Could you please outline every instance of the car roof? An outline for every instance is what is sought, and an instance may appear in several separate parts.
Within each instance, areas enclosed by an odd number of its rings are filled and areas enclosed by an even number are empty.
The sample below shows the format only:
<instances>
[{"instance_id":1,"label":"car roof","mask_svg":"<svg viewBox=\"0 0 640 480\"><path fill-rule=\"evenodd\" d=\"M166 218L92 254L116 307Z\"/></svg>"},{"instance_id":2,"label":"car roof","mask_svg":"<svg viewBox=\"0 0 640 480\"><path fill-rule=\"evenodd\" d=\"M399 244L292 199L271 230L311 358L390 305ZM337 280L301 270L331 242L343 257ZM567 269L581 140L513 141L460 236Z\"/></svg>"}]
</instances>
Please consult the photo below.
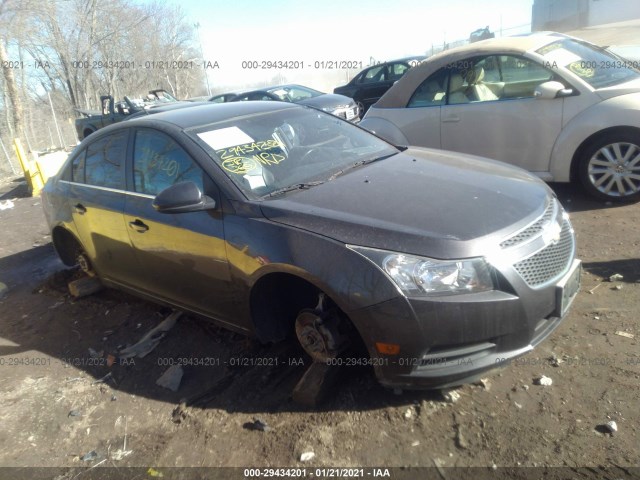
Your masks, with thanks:
<instances>
[{"instance_id":1,"label":"car roof","mask_svg":"<svg viewBox=\"0 0 640 480\"><path fill-rule=\"evenodd\" d=\"M424 55L417 55L413 56L409 56L391 60L386 61L378 65L383 65L400 62L408 62L414 60L420 60L428 58ZM379 66L377 65L372 65L372 67L375 66ZM366 67L369 68L371 67Z\"/></svg>"},{"instance_id":2,"label":"car roof","mask_svg":"<svg viewBox=\"0 0 640 480\"><path fill-rule=\"evenodd\" d=\"M194 104L190 107L166 111L131 119L129 121L120 123L119 125L126 123L127 125L148 126L156 122L170 123L184 130L192 127L209 124L242 116L281 110L289 108L305 108L298 105L285 102L273 101L268 102L239 102L217 103L204 102L201 104Z\"/></svg>"},{"instance_id":3,"label":"car roof","mask_svg":"<svg viewBox=\"0 0 640 480\"><path fill-rule=\"evenodd\" d=\"M398 108L406 106L411 96L425 78L447 65L470 57L491 55L499 53L521 55L526 52L540 48L548 44L563 38L573 38L563 34L552 32L544 32L521 36L505 37L488 39L447 50L430 57L420 64L408 70L400 80L390 89L386 92L376 104L377 108Z\"/></svg>"}]
</instances>

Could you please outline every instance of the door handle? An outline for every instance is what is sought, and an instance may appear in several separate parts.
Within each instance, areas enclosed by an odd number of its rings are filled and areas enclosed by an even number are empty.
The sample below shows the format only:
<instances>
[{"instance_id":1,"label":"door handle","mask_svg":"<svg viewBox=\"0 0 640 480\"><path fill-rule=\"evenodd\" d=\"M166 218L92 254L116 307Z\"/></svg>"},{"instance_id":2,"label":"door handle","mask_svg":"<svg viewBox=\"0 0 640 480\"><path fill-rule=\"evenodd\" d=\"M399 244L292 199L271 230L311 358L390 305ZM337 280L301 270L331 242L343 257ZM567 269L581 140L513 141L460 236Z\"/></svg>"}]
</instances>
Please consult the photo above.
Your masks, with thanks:
<instances>
[{"instance_id":1,"label":"door handle","mask_svg":"<svg viewBox=\"0 0 640 480\"><path fill-rule=\"evenodd\" d=\"M136 231L140 233L143 233L149 230L149 227L139 219L134 220L136 221L130 222L129 223L129 227Z\"/></svg>"},{"instance_id":2,"label":"door handle","mask_svg":"<svg viewBox=\"0 0 640 480\"><path fill-rule=\"evenodd\" d=\"M73 207L75 212L82 215L82 214L86 213L87 210L80 202Z\"/></svg>"},{"instance_id":3,"label":"door handle","mask_svg":"<svg viewBox=\"0 0 640 480\"><path fill-rule=\"evenodd\" d=\"M455 115L450 115L450 116L443 118L442 122L445 123L452 123L459 122L460 120L459 116Z\"/></svg>"}]
</instances>

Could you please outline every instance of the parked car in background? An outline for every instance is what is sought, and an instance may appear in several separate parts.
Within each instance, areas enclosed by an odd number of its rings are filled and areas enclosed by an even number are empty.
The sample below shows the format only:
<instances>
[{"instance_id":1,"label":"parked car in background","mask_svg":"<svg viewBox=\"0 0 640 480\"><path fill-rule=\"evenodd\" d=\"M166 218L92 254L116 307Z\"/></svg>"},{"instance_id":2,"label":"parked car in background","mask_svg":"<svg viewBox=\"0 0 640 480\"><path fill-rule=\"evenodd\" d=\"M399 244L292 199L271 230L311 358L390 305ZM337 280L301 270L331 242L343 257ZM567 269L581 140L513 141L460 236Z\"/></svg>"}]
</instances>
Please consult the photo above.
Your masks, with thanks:
<instances>
[{"instance_id":1,"label":"parked car in background","mask_svg":"<svg viewBox=\"0 0 640 480\"><path fill-rule=\"evenodd\" d=\"M469 39L469 43L474 43L486 39L495 38L495 33L491 32L488 25L484 28L480 28L476 30L471 33Z\"/></svg>"},{"instance_id":2,"label":"parked car in background","mask_svg":"<svg viewBox=\"0 0 640 480\"><path fill-rule=\"evenodd\" d=\"M43 190L42 201L56 251L67 266L77 264L107 285L204 316L267 343L295 337L310 357L319 362L373 366L380 382L391 387L432 388L461 384L530 351L559 325L579 288L580 274L573 230L565 212L549 187L528 172L502 163L456 153L418 148L397 148L353 124L309 107L279 102L233 102L217 105L198 105L138 118L107 127L82 142Z\"/></svg>"},{"instance_id":3,"label":"parked car in background","mask_svg":"<svg viewBox=\"0 0 640 480\"><path fill-rule=\"evenodd\" d=\"M178 101L171 103L157 105L152 108L144 109L133 114L129 116L127 120L149 115L185 108L189 108L198 105L206 105L209 103L206 101L201 101L189 100L187 101Z\"/></svg>"},{"instance_id":4,"label":"parked car in background","mask_svg":"<svg viewBox=\"0 0 640 480\"><path fill-rule=\"evenodd\" d=\"M634 201L640 199L640 71L604 49L578 39L557 33L546 33L527 36L486 40L438 54L412 69L369 110L361 125L397 145L419 145L475 154L508 162L529 170L545 180L559 182L580 181L589 194L604 200Z\"/></svg>"},{"instance_id":5,"label":"parked car in background","mask_svg":"<svg viewBox=\"0 0 640 480\"><path fill-rule=\"evenodd\" d=\"M111 95L100 96L102 111L93 111L82 109L75 109L82 117L76 119L75 124L76 132L79 140L82 140L99 129L111 124L126 120L129 116L139 112L143 112L156 106L171 103L178 102L178 100L166 91L161 89L150 90L146 98L135 99L125 96L123 101L115 102Z\"/></svg>"},{"instance_id":6,"label":"parked car in background","mask_svg":"<svg viewBox=\"0 0 640 480\"><path fill-rule=\"evenodd\" d=\"M311 106L347 120L356 123L360 121L358 107L352 99L342 95L324 93L304 86L293 84L287 85L279 85L235 94L235 97L224 101L253 101L257 100L268 101L274 100L301 104Z\"/></svg>"},{"instance_id":7,"label":"parked car in background","mask_svg":"<svg viewBox=\"0 0 640 480\"><path fill-rule=\"evenodd\" d=\"M212 96L206 100L210 101L208 102L219 103L223 103L231 101L237 97L237 93L226 93L224 94L220 94Z\"/></svg>"},{"instance_id":8,"label":"parked car in background","mask_svg":"<svg viewBox=\"0 0 640 480\"><path fill-rule=\"evenodd\" d=\"M205 95L203 96L199 96L187 98L186 101L193 102L197 102L208 101L211 97L212 96Z\"/></svg>"},{"instance_id":9,"label":"parked car in background","mask_svg":"<svg viewBox=\"0 0 640 480\"><path fill-rule=\"evenodd\" d=\"M410 68L417 65L427 57L422 56L414 56L391 61L371 66L363 70L353 77L349 83L334 89L334 94L339 94L354 99L358 106L361 118L365 114L369 107L373 104Z\"/></svg>"}]
</instances>

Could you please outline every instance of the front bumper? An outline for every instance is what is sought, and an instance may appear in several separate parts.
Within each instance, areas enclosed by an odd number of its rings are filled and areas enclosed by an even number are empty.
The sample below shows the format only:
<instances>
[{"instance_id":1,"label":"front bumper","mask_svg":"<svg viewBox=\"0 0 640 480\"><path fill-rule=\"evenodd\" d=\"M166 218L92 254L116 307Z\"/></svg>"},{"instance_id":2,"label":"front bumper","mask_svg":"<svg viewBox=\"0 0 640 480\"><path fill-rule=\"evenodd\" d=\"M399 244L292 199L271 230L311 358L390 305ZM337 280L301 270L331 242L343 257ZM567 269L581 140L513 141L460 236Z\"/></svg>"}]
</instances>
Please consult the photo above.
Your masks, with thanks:
<instances>
[{"instance_id":1,"label":"front bumper","mask_svg":"<svg viewBox=\"0 0 640 480\"><path fill-rule=\"evenodd\" d=\"M356 124L360 122L360 113L357 105L349 105L351 106L340 107L333 111L332 114L350 122Z\"/></svg>"},{"instance_id":2,"label":"front bumper","mask_svg":"<svg viewBox=\"0 0 640 480\"><path fill-rule=\"evenodd\" d=\"M509 284L515 286L512 292L496 291L427 299L408 299L401 296L383 303L351 313L354 324L365 327L359 329L367 345L378 380L385 386L396 388L422 389L445 388L473 381L489 370L505 365L514 359L529 352L559 326L579 287L581 261L573 259L566 273L558 280L541 288L529 288L511 272L507 272ZM396 355L382 355L376 351L376 342L380 342L400 345L400 353Z\"/></svg>"}]
</instances>

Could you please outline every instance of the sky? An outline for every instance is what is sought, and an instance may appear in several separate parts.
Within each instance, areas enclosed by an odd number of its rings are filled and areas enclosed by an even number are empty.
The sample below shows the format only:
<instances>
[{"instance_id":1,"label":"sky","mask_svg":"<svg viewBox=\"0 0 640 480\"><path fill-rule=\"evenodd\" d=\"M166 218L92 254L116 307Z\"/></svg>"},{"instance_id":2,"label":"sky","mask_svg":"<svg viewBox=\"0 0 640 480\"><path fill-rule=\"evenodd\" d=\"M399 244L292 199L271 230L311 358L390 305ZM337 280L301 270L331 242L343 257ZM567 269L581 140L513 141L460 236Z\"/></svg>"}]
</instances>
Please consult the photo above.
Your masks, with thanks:
<instances>
[{"instance_id":1,"label":"sky","mask_svg":"<svg viewBox=\"0 0 640 480\"><path fill-rule=\"evenodd\" d=\"M212 90L219 92L258 83L271 84L283 81L300 83L326 91L345 82L368 64L411 55L424 55L446 42L467 39L472 31L487 26L499 36L502 27L504 35L527 32L531 21L532 0L330 0L315 1L289 0L241 0L204 2L200 0L168 0L182 8L189 20L198 24L204 59L212 62L217 61L220 68L209 70L209 82ZM305 66L287 70L259 69L243 68L243 61L287 61L300 62ZM329 70L316 68L316 62L333 62L352 62L356 68L350 70L340 69ZM521 28L505 30L517 26Z\"/></svg>"}]
</instances>

